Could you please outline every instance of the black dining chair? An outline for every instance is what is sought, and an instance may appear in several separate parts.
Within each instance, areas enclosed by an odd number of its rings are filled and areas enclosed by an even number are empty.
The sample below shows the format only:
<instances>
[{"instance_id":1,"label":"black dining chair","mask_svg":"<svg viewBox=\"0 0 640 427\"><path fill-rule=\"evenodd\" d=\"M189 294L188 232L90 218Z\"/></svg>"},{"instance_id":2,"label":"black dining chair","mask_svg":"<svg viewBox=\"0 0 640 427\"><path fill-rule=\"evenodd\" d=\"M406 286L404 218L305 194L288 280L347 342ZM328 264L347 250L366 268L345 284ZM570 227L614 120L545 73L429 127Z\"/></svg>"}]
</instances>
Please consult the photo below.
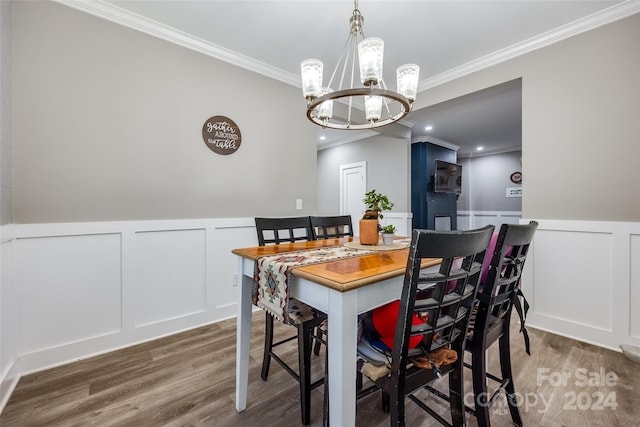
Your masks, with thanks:
<instances>
[{"instance_id":1,"label":"black dining chair","mask_svg":"<svg viewBox=\"0 0 640 427\"><path fill-rule=\"evenodd\" d=\"M255 220L259 246L263 246L269 244L292 243L298 241L307 241L314 240L314 234L311 228L310 218L307 215L302 217L268 218L260 217L256 217Z\"/></svg>"},{"instance_id":2,"label":"black dining chair","mask_svg":"<svg viewBox=\"0 0 640 427\"><path fill-rule=\"evenodd\" d=\"M463 354L466 330L472 303L475 298L486 250L495 227L487 226L479 230L460 231L413 230L408 259L395 322L395 331L391 349L377 342L359 342L358 347L360 372L373 383L372 387L360 391L359 395L366 395L371 390L382 389L383 406L390 410L390 426L405 426L405 398L406 396L443 425L464 426ZM451 424L415 394L435 380L448 375L449 381L449 392ZM421 272L421 263L424 258L442 258L439 269L432 273ZM439 365L435 360L435 354L445 352L449 355L453 351L457 358L453 363ZM324 418L328 419L328 409L326 403Z\"/></svg>"},{"instance_id":3,"label":"black dining chair","mask_svg":"<svg viewBox=\"0 0 640 427\"><path fill-rule=\"evenodd\" d=\"M528 225L517 225L503 224L495 240L495 247L487 256L491 258L486 279L481 285L472 312L466 343L466 351L471 352L471 364L465 365L472 370L473 387L475 408L473 412L476 417L479 426L490 426L490 408L501 392L506 392L507 401L513 423L520 427L523 423L518 407L511 364L510 323L514 307L520 319L520 330L524 335L526 352L530 355L528 334L525 328L525 319L528 305L521 291L520 285L522 272L538 223L532 220ZM487 372L487 350L498 340L501 378ZM500 385L489 398L487 379L495 381Z\"/></svg>"},{"instance_id":4,"label":"black dining chair","mask_svg":"<svg viewBox=\"0 0 640 427\"><path fill-rule=\"evenodd\" d=\"M352 219L350 215L342 215L340 216L311 216L310 218L313 234L314 232L314 239L324 239L354 236L352 223Z\"/></svg>"},{"instance_id":5,"label":"black dining chair","mask_svg":"<svg viewBox=\"0 0 640 427\"><path fill-rule=\"evenodd\" d=\"M311 354L316 328L327 319L326 314L314 309L299 301L292 298L289 302L289 306L295 306L298 311L312 314L299 316L308 320L297 323L290 320L289 324L297 329L298 334L274 343L273 339L274 331L274 317L266 311L264 349L261 376L262 380L267 380L272 357L284 369L299 382L302 425L310 425L311 402L311 390L319 386L324 382L324 377L311 383ZM255 218L256 227L259 245L287 243L313 240L313 234L309 217L275 218ZM296 338L298 342L298 368L297 372L288 365L274 352L274 348Z\"/></svg>"}]
</instances>

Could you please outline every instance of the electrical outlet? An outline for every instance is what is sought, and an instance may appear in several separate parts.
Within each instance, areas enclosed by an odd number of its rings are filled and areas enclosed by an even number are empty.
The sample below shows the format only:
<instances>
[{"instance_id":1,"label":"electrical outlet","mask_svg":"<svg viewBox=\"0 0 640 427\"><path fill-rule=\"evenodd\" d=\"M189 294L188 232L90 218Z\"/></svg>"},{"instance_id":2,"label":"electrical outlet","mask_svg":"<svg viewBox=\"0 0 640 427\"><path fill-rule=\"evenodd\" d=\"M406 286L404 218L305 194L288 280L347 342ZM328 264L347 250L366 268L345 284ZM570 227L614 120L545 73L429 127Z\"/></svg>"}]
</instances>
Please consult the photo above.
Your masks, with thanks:
<instances>
[{"instance_id":1,"label":"electrical outlet","mask_svg":"<svg viewBox=\"0 0 640 427\"><path fill-rule=\"evenodd\" d=\"M296 209L298 210L302 210L302 199L296 199Z\"/></svg>"},{"instance_id":2,"label":"electrical outlet","mask_svg":"<svg viewBox=\"0 0 640 427\"><path fill-rule=\"evenodd\" d=\"M237 274L233 274L233 286L236 287L237 287L239 283L239 279Z\"/></svg>"}]
</instances>

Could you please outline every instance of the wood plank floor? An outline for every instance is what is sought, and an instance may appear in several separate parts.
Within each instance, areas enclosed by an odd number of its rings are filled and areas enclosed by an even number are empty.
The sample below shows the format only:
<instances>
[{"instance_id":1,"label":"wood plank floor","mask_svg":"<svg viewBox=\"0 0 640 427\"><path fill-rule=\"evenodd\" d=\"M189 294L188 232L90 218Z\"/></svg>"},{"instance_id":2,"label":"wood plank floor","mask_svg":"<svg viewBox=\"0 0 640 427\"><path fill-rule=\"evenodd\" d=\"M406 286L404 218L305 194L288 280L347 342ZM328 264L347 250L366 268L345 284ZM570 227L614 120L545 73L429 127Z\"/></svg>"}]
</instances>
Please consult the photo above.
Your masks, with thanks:
<instances>
[{"instance_id":1,"label":"wood plank floor","mask_svg":"<svg viewBox=\"0 0 640 427\"><path fill-rule=\"evenodd\" d=\"M248 409L240 414L235 412L235 318L122 350L26 376L21 379L0 417L1 427L70 426L300 426L297 383L274 362L267 382L260 380L263 332L263 313L256 312L252 329ZM525 354L521 337L514 330L512 342L516 388L521 397L521 410L526 426L640 426L640 366L629 361L621 354L529 328L532 348L531 358ZM358 401L356 426L387 426L389 422L379 405L378 393ZM408 400L407 426L431 426L437 423ZM492 409L492 421L495 426L512 425L502 397ZM313 392L312 426L322 426L322 386ZM314 357L314 378L322 375L324 356ZM295 364L296 354L293 343L287 351L287 358ZM279 324L278 335L288 334L293 329ZM495 372L495 352L491 349L489 368ZM445 415L447 407L437 403L433 404ZM474 419L468 415L468 425L477 425Z\"/></svg>"}]
</instances>

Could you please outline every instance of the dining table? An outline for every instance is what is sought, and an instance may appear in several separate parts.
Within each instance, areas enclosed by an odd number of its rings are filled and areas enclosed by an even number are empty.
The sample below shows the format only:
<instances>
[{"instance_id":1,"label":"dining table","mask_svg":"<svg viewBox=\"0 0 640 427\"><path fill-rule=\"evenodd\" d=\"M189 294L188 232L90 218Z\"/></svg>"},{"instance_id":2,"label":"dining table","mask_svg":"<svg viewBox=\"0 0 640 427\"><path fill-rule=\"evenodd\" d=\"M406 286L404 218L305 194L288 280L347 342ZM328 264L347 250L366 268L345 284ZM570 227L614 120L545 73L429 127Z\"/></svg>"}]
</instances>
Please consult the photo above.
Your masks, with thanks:
<instances>
[{"instance_id":1,"label":"dining table","mask_svg":"<svg viewBox=\"0 0 640 427\"><path fill-rule=\"evenodd\" d=\"M236 409L239 413L247 408L250 336L253 307L252 296L255 263L259 258L284 253L345 246L361 249L362 255L295 267L290 270L289 295L326 314L328 319L328 338L329 421L332 426L354 426L356 417L356 372L358 332L358 315L400 298L409 251L408 247L410 239L396 239L391 246L376 245L364 247L358 244L358 237L344 237L336 239L317 240L233 249L232 253L237 255L237 270L239 297L237 308ZM441 259L424 259L421 268L429 270L438 269Z\"/></svg>"}]
</instances>

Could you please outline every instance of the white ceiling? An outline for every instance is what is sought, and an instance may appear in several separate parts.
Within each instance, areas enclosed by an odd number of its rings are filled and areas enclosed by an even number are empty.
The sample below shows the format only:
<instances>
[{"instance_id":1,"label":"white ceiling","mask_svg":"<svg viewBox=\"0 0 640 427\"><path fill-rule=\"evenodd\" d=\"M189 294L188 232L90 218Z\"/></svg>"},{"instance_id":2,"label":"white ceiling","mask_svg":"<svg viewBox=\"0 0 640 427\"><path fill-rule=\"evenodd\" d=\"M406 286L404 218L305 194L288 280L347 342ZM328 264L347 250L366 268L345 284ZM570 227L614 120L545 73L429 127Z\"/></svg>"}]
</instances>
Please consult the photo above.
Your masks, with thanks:
<instances>
[{"instance_id":1,"label":"white ceiling","mask_svg":"<svg viewBox=\"0 0 640 427\"><path fill-rule=\"evenodd\" d=\"M358 7L365 19L364 35L382 37L385 42L385 82L395 82L395 67L408 62L420 64L420 91L529 51L640 11L640 0L536 0L402 1L360 0ZM216 0L56 0L62 3L194 49L293 85L299 86L299 64L304 59L313 57L323 60L326 70L333 70L348 34L353 0L226 1ZM462 147L459 153L466 154L479 143L484 144L487 152L520 145L520 123L513 122L519 115L520 86L515 83L496 91L468 97L466 103L453 101L449 104L411 113L407 120L416 127L415 135L424 135L423 127L428 122L434 126L431 136ZM354 131L335 131L327 134L326 144L358 138ZM300 114L305 115L305 104L301 94Z\"/></svg>"}]
</instances>

